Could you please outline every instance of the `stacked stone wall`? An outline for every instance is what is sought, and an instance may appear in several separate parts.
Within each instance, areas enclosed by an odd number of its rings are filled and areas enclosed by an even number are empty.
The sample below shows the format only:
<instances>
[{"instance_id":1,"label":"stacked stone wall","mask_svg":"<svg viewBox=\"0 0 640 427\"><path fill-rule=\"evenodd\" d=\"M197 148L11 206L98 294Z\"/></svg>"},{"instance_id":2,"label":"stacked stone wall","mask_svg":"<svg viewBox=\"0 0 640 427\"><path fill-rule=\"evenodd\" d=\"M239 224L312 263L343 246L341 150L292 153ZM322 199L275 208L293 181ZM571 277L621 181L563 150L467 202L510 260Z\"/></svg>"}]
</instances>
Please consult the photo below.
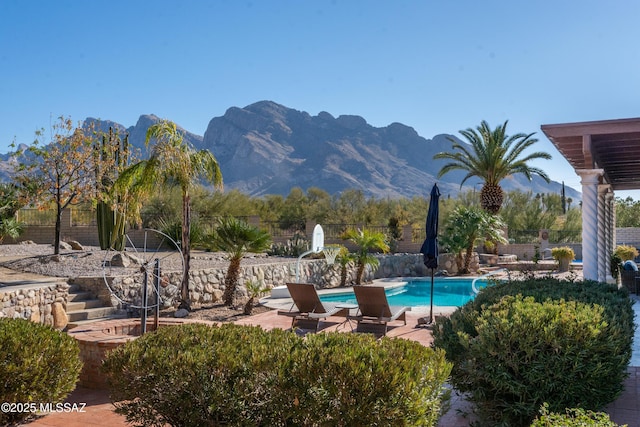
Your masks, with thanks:
<instances>
[{"instance_id":1,"label":"stacked stone wall","mask_svg":"<svg viewBox=\"0 0 640 427\"><path fill-rule=\"evenodd\" d=\"M67 306L69 284L62 282L54 284L15 286L0 287L0 318L20 318L29 320L47 325L54 326L53 304L58 303Z\"/></svg>"}]
</instances>

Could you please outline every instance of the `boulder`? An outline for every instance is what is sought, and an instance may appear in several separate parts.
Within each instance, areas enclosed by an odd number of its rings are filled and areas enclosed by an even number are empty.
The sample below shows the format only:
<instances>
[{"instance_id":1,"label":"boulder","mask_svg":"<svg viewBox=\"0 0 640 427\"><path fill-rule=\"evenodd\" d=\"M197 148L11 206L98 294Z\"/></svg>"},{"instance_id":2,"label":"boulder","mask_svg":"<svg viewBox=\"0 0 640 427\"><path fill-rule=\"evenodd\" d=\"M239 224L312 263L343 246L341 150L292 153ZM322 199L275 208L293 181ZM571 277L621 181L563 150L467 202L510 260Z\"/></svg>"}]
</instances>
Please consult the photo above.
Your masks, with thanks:
<instances>
[{"instance_id":1,"label":"boulder","mask_svg":"<svg viewBox=\"0 0 640 427\"><path fill-rule=\"evenodd\" d=\"M62 303L56 302L52 304L53 327L58 330L63 330L67 326L68 322L68 316L66 312Z\"/></svg>"},{"instance_id":2,"label":"boulder","mask_svg":"<svg viewBox=\"0 0 640 427\"><path fill-rule=\"evenodd\" d=\"M72 250L77 250L81 251L85 249L84 248L78 241L72 240L70 240L65 243L69 244Z\"/></svg>"},{"instance_id":3,"label":"boulder","mask_svg":"<svg viewBox=\"0 0 640 427\"><path fill-rule=\"evenodd\" d=\"M189 315L189 311L185 309L179 309L174 313L174 317L177 318L184 318L188 316Z\"/></svg>"},{"instance_id":4,"label":"boulder","mask_svg":"<svg viewBox=\"0 0 640 427\"><path fill-rule=\"evenodd\" d=\"M124 268L128 267L131 263L131 259L127 255L122 253L118 253L113 256L110 261L110 265L114 267L124 267Z\"/></svg>"}]
</instances>

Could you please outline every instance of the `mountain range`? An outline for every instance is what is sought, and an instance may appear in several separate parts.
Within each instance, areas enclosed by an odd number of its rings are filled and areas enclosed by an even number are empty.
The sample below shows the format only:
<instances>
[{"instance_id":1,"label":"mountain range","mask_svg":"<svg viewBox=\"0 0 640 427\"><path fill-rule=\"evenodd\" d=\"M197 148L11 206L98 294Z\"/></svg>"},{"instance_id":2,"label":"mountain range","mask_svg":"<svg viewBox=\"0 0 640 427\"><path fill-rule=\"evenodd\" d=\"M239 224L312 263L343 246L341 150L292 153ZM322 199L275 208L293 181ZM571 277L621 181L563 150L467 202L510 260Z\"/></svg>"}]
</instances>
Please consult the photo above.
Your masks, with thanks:
<instances>
[{"instance_id":1,"label":"mountain range","mask_svg":"<svg viewBox=\"0 0 640 427\"><path fill-rule=\"evenodd\" d=\"M423 138L412 128L400 123L393 123L385 127L373 127L358 115L343 115L336 117L325 111L315 116L269 101L261 101L242 108L230 107L223 116L211 118L203 137L182 129L185 140L198 149L209 149L216 157L221 167L225 188L238 190L254 196L273 194L287 195L293 187L307 188L317 187L333 194L349 189L361 190L365 195L377 198L427 196L436 181L442 194L454 196L461 190L480 189L479 180L470 178L462 189L459 184L466 173L457 170L437 179L437 174L446 161L432 159L435 154L444 151L452 151L452 139L461 142L454 135L437 135L430 139ZM93 123L98 130L106 131L111 127L122 135L128 132L130 144L143 150L146 130L161 119L154 115L142 115L134 126L127 127L111 121L87 118L84 124ZM515 189L537 193L560 193L562 184L554 181L547 183L536 175L530 183L523 175L515 175L502 181L501 185L507 191ZM11 154L0 156L0 175L7 179ZM581 198L580 193L567 186L566 195L577 201Z\"/></svg>"}]
</instances>

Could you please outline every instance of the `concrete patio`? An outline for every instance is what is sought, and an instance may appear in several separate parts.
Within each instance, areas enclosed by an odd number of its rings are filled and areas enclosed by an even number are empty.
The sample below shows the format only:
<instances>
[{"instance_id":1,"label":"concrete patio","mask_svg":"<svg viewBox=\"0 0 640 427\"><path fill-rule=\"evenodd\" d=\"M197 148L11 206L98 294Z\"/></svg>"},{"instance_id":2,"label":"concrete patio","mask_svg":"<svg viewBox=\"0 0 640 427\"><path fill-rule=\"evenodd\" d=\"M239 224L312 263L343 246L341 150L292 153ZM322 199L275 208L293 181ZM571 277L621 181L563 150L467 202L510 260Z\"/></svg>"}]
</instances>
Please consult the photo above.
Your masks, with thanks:
<instances>
[{"instance_id":1,"label":"concrete patio","mask_svg":"<svg viewBox=\"0 0 640 427\"><path fill-rule=\"evenodd\" d=\"M108 391L78 388L65 401L72 403L86 403L85 412L53 413L33 421L29 425L36 427L59 427L102 426L106 427L127 426L125 418L113 412L113 406L108 399ZM604 409L610 416L612 420L621 425L626 424L630 427L640 427L640 329L637 328L633 346L633 354L629 369L629 376L625 382L625 390L619 398ZM424 316L424 312L408 312L406 326L401 322L394 322L389 328L387 336L413 340L429 346L432 341L431 330L424 328L415 328L418 318ZM472 411L472 405L463 397L454 392L452 396L451 409L440 420L438 427L467 427L475 420ZM266 329L280 328L289 329L292 319L279 315L274 310L239 320L237 324L261 326ZM332 317L320 325L320 331L338 331L351 332L351 326L342 317ZM633 307L636 314L636 325L640 320L640 297L632 296L636 302Z\"/></svg>"}]
</instances>

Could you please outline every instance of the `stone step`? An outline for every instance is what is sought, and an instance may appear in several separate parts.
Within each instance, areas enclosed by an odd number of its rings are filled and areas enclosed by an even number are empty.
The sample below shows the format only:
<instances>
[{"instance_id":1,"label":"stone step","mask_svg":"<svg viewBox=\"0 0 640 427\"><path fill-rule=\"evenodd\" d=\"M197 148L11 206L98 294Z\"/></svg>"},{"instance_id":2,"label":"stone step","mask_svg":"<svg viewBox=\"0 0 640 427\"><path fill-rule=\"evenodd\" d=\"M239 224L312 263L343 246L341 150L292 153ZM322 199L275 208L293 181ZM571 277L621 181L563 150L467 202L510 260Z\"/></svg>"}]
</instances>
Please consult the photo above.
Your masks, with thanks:
<instances>
[{"instance_id":1,"label":"stone step","mask_svg":"<svg viewBox=\"0 0 640 427\"><path fill-rule=\"evenodd\" d=\"M69 322L74 322L84 320L96 319L102 317L107 317L113 315L118 311L113 307L99 307L95 308L89 308L81 310L75 311L67 311Z\"/></svg>"},{"instance_id":2,"label":"stone step","mask_svg":"<svg viewBox=\"0 0 640 427\"><path fill-rule=\"evenodd\" d=\"M82 299L84 300L79 300L71 302L68 302L66 308L67 312L71 312L80 311L86 309L94 308L103 307L104 305L101 300L97 299Z\"/></svg>"},{"instance_id":3,"label":"stone step","mask_svg":"<svg viewBox=\"0 0 640 427\"><path fill-rule=\"evenodd\" d=\"M68 300L69 302L82 301L95 299L93 293L85 291L79 291L77 292L69 292L68 296Z\"/></svg>"}]
</instances>

